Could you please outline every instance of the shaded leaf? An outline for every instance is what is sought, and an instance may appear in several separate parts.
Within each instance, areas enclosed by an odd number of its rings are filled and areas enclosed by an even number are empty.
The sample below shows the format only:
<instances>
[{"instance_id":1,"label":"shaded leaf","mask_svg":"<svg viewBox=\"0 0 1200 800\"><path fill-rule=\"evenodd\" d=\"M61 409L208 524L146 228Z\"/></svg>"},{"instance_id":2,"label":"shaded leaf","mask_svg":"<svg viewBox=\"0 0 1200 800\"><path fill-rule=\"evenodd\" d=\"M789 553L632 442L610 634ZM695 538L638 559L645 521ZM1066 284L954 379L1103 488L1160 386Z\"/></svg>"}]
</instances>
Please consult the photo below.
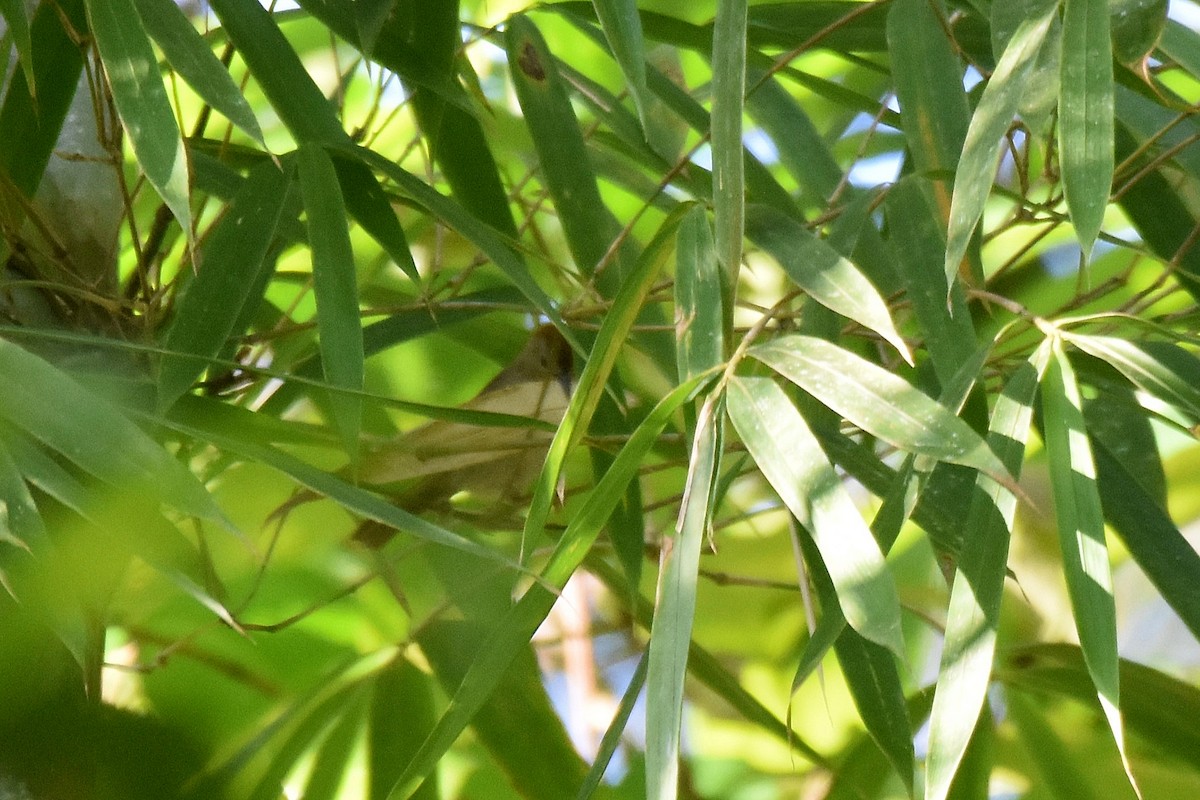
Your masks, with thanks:
<instances>
[{"instance_id":1,"label":"shaded leaf","mask_svg":"<svg viewBox=\"0 0 1200 800\"><path fill-rule=\"evenodd\" d=\"M291 180L290 169L282 170L271 162L265 162L252 170L220 220L211 231L199 256L198 274L183 296L164 343L170 354L163 359L158 378L159 407L165 409L186 392L231 337L241 333L235 327L239 320L246 320L243 307L260 299L249 294L264 285L259 273L272 267L268 252L284 210Z\"/></svg>"},{"instance_id":2,"label":"shaded leaf","mask_svg":"<svg viewBox=\"0 0 1200 800\"><path fill-rule=\"evenodd\" d=\"M1063 188L1070 215L1086 261L1100 229L1108 202L1114 167L1114 96L1108 0L1065 0L1058 125Z\"/></svg>"},{"instance_id":3,"label":"shaded leaf","mask_svg":"<svg viewBox=\"0 0 1200 800\"><path fill-rule=\"evenodd\" d=\"M189 202L189 171L181 134L162 82L154 52L132 0L90 0L87 4L89 22L103 62L116 107L140 167L185 231L191 232L191 212Z\"/></svg>"},{"instance_id":4,"label":"shaded leaf","mask_svg":"<svg viewBox=\"0 0 1200 800\"><path fill-rule=\"evenodd\" d=\"M204 100L261 145L265 147L262 132L250 106L230 75L179 7L169 0L134 0L144 27L161 49L167 62L196 92Z\"/></svg>"},{"instance_id":5,"label":"shaded leaf","mask_svg":"<svg viewBox=\"0 0 1200 800\"><path fill-rule=\"evenodd\" d=\"M332 160L319 145L304 145L298 152L297 171L307 219L317 311L317 321L324 376L333 388L330 397L335 419L352 460L356 460L362 412L361 393L364 379L364 355L362 326L360 321L356 274L343 199Z\"/></svg>"}]
</instances>

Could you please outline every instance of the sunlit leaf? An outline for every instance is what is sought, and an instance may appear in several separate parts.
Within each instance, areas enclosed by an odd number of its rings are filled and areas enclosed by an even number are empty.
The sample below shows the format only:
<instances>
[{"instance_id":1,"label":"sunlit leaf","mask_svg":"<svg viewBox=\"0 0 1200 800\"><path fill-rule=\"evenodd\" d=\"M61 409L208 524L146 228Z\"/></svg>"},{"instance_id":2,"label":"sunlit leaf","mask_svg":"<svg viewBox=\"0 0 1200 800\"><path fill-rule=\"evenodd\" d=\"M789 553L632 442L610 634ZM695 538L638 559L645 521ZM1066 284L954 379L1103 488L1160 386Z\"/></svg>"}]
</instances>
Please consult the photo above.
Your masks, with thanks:
<instances>
[{"instance_id":1,"label":"sunlit leaf","mask_svg":"<svg viewBox=\"0 0 1200 800\"><path fill-rule=\"evenodd\" d=\"M892 373L824 340L801 335L784 335L750 349L749 353L864 430L899 448L935 459L973 467L1003 483L1012 483L1004 466L977 433L945 407Z\"/></svg>"},{"instance_id":2,"label":"sunlit leaf","mask_svg":"<svg viewBox=\"0 0 1200 800\"><path fill-rule=\"evenodd\" d=\"M1047 455L1054 498L1055 517L1063 554L1064 571L1084 658L1132 785L1137 788L1128 760L1120 708L1115 602L1094 461L1087 436L1079 391L1072 369L1059 343L1054 341L1054 350L1042 382L1042 399Z\"/></svg>"},{"instance_id":3,"label":"sunlit leaf","mask_svg":"<svg viewBox=\"0 0 1200 800\"><path fill-rule=\"evenodd\" d=\"M755 461L790 511L811 533L837 593L837 601L849 624L865 637L899 655L903 653L898 596L878 546L863 519L806 423L781 388L770 378L742 376L730 382L728 401L730 418Z\"/></svg>"},{"instance_id":4,"label":"sunlit leaf","mask_svg":"<svg viewBox=\"0 0 1200 800\"><path fill-rule=\"evenodd\" d=\"M878 291L856 266L811 234L799 223L774 208L754 205L747 209L746 227L749 238L775 258L795 283L818 302L878 333L896 348L905 359L911 363L911 355L904 340L893 324L887 305Z\"/></svg>"},{"instance_id":5,"label":"sunlit leaf","mask_svg":"<svg viewBox=\"0 0 1200 800\"><path fill-rule=\"evenodd\" d=\"M1017 499L1011 490L983 475L979 476L967 515L964 538L952 586L940 672L931 713L929 751L926 762L926 800L943 800L948 796L978 723L992 671L999 620L1001 597ZM1030 429L1037 388L1050 357L1049 347L1043 346L1012 375L996 405L989 428L989 440L1012 475L1019 476Z\"/></svg>"},{"instance_id":6,"label":"sunlit leaf","mask_svg":"<svg viewBox=\"0 0 1200 800\"><path fill-rule=\"evenodd\" d=\"M265 146L261 129L249 104L225 68L178 6L169 0L135 0L138 13L147 31L161 49L168 63L202 98L261 145Z\"/></svg>"}]
</instances>

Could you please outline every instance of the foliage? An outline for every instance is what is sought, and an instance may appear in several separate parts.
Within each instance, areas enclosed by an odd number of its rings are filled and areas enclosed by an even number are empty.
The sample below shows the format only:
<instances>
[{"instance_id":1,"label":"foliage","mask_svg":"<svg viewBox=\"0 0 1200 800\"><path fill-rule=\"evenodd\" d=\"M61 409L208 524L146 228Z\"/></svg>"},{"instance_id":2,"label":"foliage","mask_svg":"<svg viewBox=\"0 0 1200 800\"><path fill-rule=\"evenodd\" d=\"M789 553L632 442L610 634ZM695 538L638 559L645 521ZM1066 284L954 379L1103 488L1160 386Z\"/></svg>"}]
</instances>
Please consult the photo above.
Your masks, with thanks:
<instances>
[{"instance_id":1,"label":"foliage","mask_svg":"<svg viewBox=\"0 0 1200 800\"><path fill-rule=\"evenodd\" d=\"M1194 797L1200 784L1195 638L1200 632L1200 559L1180 527L1194 520L1200 366L1197 354L1200 38L1159 0L919 0L674 3L302 0L290 11L219 0L191 18L167 0L2 2L11 63L0 109L0 255L4 260L0 462L0 795L445 798L682 797ZM358 473L366 453L430 418L481 429L454 451L475 459L504 428L547 437L540 475L514 505L460 493L436 509L392 502ZM577 378L562 422L461 408L516 353L536 322L556 325L575 352ZM378 551L349 538L364 518L400 532ZM152 772L127 753L156 753Z\"/></svg>"}]
</instances>

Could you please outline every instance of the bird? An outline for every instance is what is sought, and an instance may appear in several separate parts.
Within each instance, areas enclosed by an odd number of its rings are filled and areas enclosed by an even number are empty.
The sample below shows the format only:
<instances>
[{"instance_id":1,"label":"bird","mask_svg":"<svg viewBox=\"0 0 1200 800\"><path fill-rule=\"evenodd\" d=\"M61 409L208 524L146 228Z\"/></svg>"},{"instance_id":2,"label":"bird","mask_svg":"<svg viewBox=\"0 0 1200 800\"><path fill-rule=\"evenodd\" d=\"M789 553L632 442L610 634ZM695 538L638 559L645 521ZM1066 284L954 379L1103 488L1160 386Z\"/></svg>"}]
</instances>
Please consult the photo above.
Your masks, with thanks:
<instances>
[{"instance_id":1,"label":"bird","mask_svg":"<svg viewBox=\"0 0 1200 800\"><path fill-rule=\"evenodd\" d=\"M343 478L384 495L397 506L411 513L448 512L455 508L454 500L468 499L469 505L487 515L511 510L518 505L539 472L553 434L542 427L477 425L459 421L435 420L387 440L367 446L358 462L339 473ZM462 409L524 417L555 425L562 420L572 393L573 355L570 345L555 325L543 324L534 329L522 350ZM350 541L377 550L395 535L395 529L368 519L359 525ZM285 503L271 514L272 518L318 496L306 491Z\"/></svg>"}]
</instances>

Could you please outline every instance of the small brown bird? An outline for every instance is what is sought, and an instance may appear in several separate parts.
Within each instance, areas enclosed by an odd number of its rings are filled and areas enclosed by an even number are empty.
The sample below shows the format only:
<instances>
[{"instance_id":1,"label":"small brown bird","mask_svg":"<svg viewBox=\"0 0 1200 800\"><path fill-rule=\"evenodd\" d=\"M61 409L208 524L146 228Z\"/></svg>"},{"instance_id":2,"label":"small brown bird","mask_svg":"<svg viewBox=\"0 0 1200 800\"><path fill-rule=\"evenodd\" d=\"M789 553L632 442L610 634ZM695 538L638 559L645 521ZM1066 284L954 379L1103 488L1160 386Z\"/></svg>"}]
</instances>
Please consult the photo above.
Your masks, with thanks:
<instances>
[{"instance_id":1,"label":"small brown bird","mask_svg":"<svg viewBox=\"0 0 1200 800\"><path fill-rule=\"evenodd\" d=\"M412 513L451 510L453 498L463 498L482 513L510 511L521 501L540 470L553 434L541 428L517 426L494 426L435 420L387 441L367 448L353 476L348 472L343 476L389 497L398 506ZM565 414L571 391L573 358L570 346L554 325L543 325L536 328L522 351L462 409L525 417L557 425ZM394 530L374 521L365 521L356 531L352 539L371 548L379 548L395 534ZM282 506L276 515L316 496L301 495Z\"/></svg>"}]
</instances>

